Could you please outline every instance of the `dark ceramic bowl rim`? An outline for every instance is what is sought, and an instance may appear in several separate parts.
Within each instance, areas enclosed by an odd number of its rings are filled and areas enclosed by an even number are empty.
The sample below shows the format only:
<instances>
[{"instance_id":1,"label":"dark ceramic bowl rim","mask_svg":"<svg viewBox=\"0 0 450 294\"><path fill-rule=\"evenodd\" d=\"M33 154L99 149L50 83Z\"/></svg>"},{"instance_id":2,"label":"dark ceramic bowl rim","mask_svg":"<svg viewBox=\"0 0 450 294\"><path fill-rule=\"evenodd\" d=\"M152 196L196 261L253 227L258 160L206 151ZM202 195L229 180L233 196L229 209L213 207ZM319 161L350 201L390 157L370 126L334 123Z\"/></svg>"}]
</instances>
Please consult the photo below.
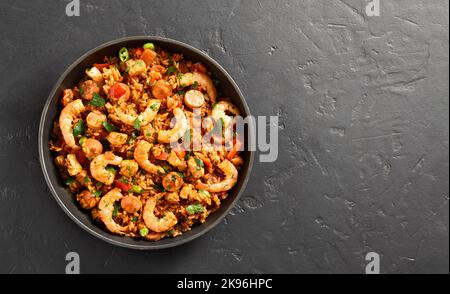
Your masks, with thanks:
<instances>
[{"instance_id":1,"label":"dark ceramic bowl rim","mask_svg":"<svg viewBox=\"0 0 450 294\"><path fill-rule=\"evenodd\" d=\"M172 239L170 243L162 244L158 244L159 241L152 242L150 241L143 245L131 244L126 242L127 238L120 241L112 239L110 236L114 236L105 230L100 233L95 231L76 217L64 203L61 199L62 196L58 194L54 187L45 162L44 148L49 148L43 145L43 138L50 134L44 134L44 126L47 119L47 114L51 103L55 96L58 89L69 73L73 71L77 66L90 56L96 52L107 47L130 41L149 41L162 42L179 46L185 49L201 56L207 60L228 79L238 96L247 115L251 115L248 106L239 88L233 79L219 63L202 51L185 43L164 37L152 36L133 36L113 40L102 44L88 51L71 64L63 73L57 81L50 93L43 108L40 120L38 139L39 158L44 176L51 193L59 205L72 220L87 232L96 237L111 244L126 248L144 250L168 248L180 245L196 239L206 233L220 223L239 199L245 188L248 182L252 168L254 159L254 151L249 151L249 163L246 170L243 171L244 177L242 184L235 197L229 205L229 207L224 211L211 223L199 225L204 227L194 234L186 238L177 237ZM253 136L253 128L250 124L249 132L249 136Z\"/></svg>"}]
</instances>

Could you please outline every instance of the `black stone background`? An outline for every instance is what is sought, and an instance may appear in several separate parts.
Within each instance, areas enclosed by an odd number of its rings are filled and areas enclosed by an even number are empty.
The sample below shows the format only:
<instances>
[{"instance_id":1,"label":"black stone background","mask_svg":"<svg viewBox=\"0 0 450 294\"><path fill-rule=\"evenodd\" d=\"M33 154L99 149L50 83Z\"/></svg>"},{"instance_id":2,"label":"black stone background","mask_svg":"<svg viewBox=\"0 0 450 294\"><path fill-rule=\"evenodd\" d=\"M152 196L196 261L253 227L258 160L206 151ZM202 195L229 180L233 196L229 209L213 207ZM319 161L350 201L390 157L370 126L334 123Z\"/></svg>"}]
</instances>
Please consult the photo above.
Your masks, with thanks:
<instances>
[{"instance_id":1,"label":"black stone background","mask_svg":"<svg viewBox=\"0 0 450 294\"><path fill-rule=\"evenodd\" d=\"M66 252L73 251L80 253L82 273L364 273L365 253L376 250L381 256L381 272L386 273L449 273L449 115L448 0L381 0L381 17L366 17L364 0L295 1L242 0L156 1L81 0L81 17L65 16L65 6L69 1L49 1L1 0L0 5L0 263L0 273L64 273ZM208 234L184 246L161 251L144 252L118 248L96 239L81 229L66 216L51 196L43 178L37 154L38 123L43 105L54 83L69 64L86 51L106 41L131 35L159 35L183 41L205 51L223 65L241 88L254 115L279 115L279 157L275 163L256 163L248 186L241 200L224 221Z\"/></svg>"}]
</instances>

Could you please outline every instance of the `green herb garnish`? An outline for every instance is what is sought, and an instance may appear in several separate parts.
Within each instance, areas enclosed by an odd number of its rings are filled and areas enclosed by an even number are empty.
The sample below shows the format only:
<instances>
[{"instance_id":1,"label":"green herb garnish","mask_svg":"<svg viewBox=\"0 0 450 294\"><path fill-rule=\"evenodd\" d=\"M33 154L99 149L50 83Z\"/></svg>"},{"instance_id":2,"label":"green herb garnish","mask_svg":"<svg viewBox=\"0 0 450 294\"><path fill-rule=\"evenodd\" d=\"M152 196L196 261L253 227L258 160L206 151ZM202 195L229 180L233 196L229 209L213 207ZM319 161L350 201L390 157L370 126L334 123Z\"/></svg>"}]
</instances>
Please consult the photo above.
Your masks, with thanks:
<instances>
[{"instance_id":1,"label":"green herb garnish","mask_svg":"<svg viewBox=\"0 0 450 294\"><path fill-rule=\"evenodd\" d=\"M73 183L74 183L74 179L72 177L68 177L65 181L65 184L69 186Z\"/></svg>"},{"instance_id":2,"label":"green herb garnish","mask_svg":"<svg viewBox=\"0 0 450 294\"><path fill-rule=\"evenodd\" d=\"M155 183L153 186L154 188L162 192L166 191L164 190L166 189L162 186L163 185L159 183Z\"/></svg>"},{"instance_id":3,"label":"green herb garnish","mask_svg":"<svg viewBox=\"0 0 450 294\"><path fill-rule=\"evenodd\" d=\"M175 66L169 66L169 67L166 72L166 75L170 75L176 72L177 70Z\"/></svg>"},{"instance_id":4,"label":"green herb garnish","mask_svg":"<svg viewBox=\"0 0 450 294\"><path fill-rule=\"evenodd\" d=\"M140 119L138 118L137 117L133 123L133 125L136 130L140 130L141 124L142 123Z\"/></svg>"},{"instance_id":5,"label":"green herb garnish","mask_svg":"<svg viewBox=\"0 0 450 294\"><path fill-rule=\"evenodd\" d=\"M158 108L158 103L153 103L150 107L153 111L157 111L159 107Z\"/></svg>"},{"instance_id":6,"label":"green herb garnish","mask_svg":"<svg viewBox=\"0 0 450 294\"><path fill-rule=\"evenodd\" d=\"M103 127L109 132L113 132L113 131L117 130L117 127L111 124L106 121L104 122L102 122Z\"/></svg>"},{"instance_id":7,"label":"green herb garnish","mask_svg":"<svg viewBox=\"0 0 450 294\"><path fill-rule=\"evenodd\" d=\"M92 193L95 197L100 197L102 195L102 191L98 190Z\"/></svg>"},{"instance_id":8,"label":"green herb garnish","mask_svg":"<svg viewBox=\"0 0 450 294\"><path fill-rule=\"evenodd\" d=\"M198 204L193 204L186 207L187 212L192 215L193 214L195 214L203 212L205 209L202 205L197 203Z\"/></svg>"},{"instance_id":9,"label":"green herb garnish","mask_svg":"<svg viewBox=\"0 0 450 294\"><path fill-rule=\"evenodd\" d=\"M162 167L166 173L167 172L170 170L170 166L166 164L165 163Z\"/></svg>"},{"instance_id":10,"label":"green herb garnish","mask_svg":"<svg viewBox=\"0 0 450 294\"><path fill-rule=\"evenodd\" d=\"M93 99L90 102L90 104L96 107L102 107L104 106L106 102L104 98L99 95L98 93L94 93L93 95Z\"/></svg>"},{"instance_id":11,"label":"green herb garnish","mask_svg":"<svg viewBox=\"0 0 450 294\"><path fill-rule=\"evenodd\" d=\"M195 161L197 166L202 167L204 166L204 164L202 160L196 157L195 156Z\"/></svg>"},{"instance_id":12,"label":"green herb garnish","mask_svg":"<svg viewBox=\"0 0 450 294\"><path fill-rule=\"evenodd\" d=\"M113 217L117 217L118 211L119 213L120 205L119 203L114 203L114 209L112 215Z\"/></svg>"},{"instance_id":13,"label":"green herb garnish","mask_svg":"<svg viewBox=\"0 0 450 294\"><path fill-rule=\"evenodd\" d=\"M209 192L205 190L198 190L198 192L199 194L208 198L211 198L211 196Z\"/></svg>"},{"instance_id":14,"label":"green herb garnish","mask_svg":"<svg viewBox=\"0 0 450 294\"><path fill-rule=\"evenodd\" d=\"M73 135L75 136L79 136L83 135L86 129L84 122L80 118L77 123L76 122L73 128Z\"/></svg>"},{"instance_id":15,"label":"green herb garnish","mask_svg":"<svg viewBox=\"0 0 450 294\"><path fill-rule=\"evenodd\" d=\"M129 180L127 178L123 177L122 177L118 180L121 182L125 184L128 184L129 182Z\"/></svg>"},{"instance_id":16,"label":"green herb garnish","mask_svg":"<svg viewBox=\"0 0 450 294\"><path fill-rule=\"evenodd\" d=\"M138 194L142 193L143 190L142 187L141 187L137 185L132 185L132 190L133 192Z\"/></svg>"}]
</instances>

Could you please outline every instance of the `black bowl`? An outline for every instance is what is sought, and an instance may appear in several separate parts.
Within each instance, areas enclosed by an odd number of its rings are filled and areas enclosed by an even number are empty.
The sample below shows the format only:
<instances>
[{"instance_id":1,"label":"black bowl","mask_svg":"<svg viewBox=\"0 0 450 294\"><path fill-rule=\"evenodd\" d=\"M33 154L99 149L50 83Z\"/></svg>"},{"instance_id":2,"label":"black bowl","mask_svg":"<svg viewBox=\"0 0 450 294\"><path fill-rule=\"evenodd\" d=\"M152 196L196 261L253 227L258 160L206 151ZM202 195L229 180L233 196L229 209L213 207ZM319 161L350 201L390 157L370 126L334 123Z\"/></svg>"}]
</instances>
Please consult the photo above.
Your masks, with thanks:
<instances>
[{"instance_id":1,"label":"black bowl","mask_svg":"<svg viewBox=\"0 0 450 294\"><path fill-rule=\"evenodd\" d=\"M118 39L104 44L87 52L77 60L62 74L50 94L45 104L41 117L39 131L39 157L45 179L51 192L58 203L70 218L86 231L99 238L112 244L133 249L161 249L176 246L190 241L202 235L214 227L224 218L235 202L237 202L248 181L254 157L254 151L244 151L242 155L245 161L237 183L219 209L210 215L205 223L195 226L189 231L175 238L167 238L154 242L113 235L93 221L90 214L80 209L71 193L65 187L54 163L53 156L49 149L49 141L52 125L60 110L58 101L64 89L74 87L83 76L86 68L97 62L101 62L104 56L116 56L121 47L138 47L147 42L151 42L171 52L183 54L187 60L203 62L212 74L214 78L220 81L220 89L224 96L230 98L234 104L240 108L241 114L245 117L250 115L249 109L241 92L229 74L215 61L205 53L191 46L178 41L160 37L144 36L138 36ZM247 138L252 135L253 127L248 127Z\"/></svg>"}]
</instances>

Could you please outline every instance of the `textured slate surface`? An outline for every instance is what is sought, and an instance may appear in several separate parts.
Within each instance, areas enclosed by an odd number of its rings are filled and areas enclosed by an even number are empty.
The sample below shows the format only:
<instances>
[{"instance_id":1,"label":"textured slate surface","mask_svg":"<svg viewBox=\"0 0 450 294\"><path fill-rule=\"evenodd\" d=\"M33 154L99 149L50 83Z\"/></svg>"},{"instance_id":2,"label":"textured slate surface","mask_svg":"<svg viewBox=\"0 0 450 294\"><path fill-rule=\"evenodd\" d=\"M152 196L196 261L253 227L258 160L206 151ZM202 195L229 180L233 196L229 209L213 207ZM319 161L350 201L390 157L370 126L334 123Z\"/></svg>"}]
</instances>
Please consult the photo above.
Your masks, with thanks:
<instances>
[{"instance_id":1,"label":"textured slate surface","mask_svg":"<svg viewBox=\"0 0 450 294\"><path fill-rule=\"evenodd\" d=\"M210 273L363 273L364 255L371 250L381 254L381 272L388 273L449 272L449 115L448 0L408 1L381 0L381 17L367 17L364 12L365 0L297 1L240 0L224 1L105 1L81 0L81 16L69 18L65 14L66 1L48 1L2 0L0 4L0 73L0 159L0 273L64 272L66 252L74 250L81 255L81 272ZM155 252L141 252L117 248L96 239L75 225L61 210L51 196L44 182L37 156L37 134L40 112L50 89L67 66L85 51L103 42L120 37L145 34L165 36L183 41L206 51L226 68L242 89L254 115L279 115L279 159L274 163L257 163L243 198L224 222L204 237L178 248Z\"/></svg>"}]
</instances>

